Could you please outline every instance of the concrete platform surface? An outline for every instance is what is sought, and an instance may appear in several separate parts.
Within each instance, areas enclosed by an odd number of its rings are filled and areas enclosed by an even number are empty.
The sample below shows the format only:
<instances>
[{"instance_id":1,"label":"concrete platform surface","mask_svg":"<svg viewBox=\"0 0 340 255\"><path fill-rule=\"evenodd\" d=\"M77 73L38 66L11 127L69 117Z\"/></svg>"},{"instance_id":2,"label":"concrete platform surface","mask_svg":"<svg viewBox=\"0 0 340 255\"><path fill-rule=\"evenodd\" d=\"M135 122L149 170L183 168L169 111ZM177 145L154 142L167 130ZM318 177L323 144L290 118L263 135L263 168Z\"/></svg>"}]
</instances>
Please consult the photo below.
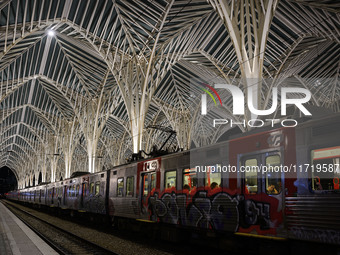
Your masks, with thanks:
<instances>
[{"instance_id":1,"label":"concrete platform surface","mask_svg":"<svg viewBox=\"0 0 340 255\"><path fill-rule=\"evenodd\" d=\"M46 255L59 254L54 250L36 234L30 229L0 202L0 254L13 255L37 255L41 254Z\"/></svg>"}]
</instances>

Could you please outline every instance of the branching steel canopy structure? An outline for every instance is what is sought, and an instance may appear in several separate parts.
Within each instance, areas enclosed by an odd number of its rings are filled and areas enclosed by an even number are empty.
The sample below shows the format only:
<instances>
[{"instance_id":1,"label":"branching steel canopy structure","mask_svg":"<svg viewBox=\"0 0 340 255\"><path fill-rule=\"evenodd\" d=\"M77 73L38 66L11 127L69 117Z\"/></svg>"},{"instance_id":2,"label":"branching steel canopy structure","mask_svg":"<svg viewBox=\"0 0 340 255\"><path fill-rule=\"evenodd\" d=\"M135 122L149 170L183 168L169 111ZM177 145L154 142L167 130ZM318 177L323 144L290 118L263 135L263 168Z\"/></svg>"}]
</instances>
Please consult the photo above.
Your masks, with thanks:
<instances>
[{"instance_id":1,"label":"branching steel canopy structure","mask_svg":"<svg viewBox=\"0 0 340 255\"><path fill-rule=\"evenodd\" d=\"M224 127L214 130L202 119L191 99L196 95L191 83L222 81L234 83L244 90L249 86L249 78L258 81L253 84L258 92L257 107L265 109L270 105L271 85L261 79L272 79L276 84L292 76L300 87L308 88L312 93L312 104L337 112L340 108L339 72L340 68L340 5L338 1L296 0L187 0L183 1L159 0L134 1L130 0L13 0L0 1L0 167L7 166L14 170L19 181L19 187L36 184L40 173L43 181L53 181L68 177L76 170L95 172L123 163L128 156L141 150L150 151L152 146L162 144L168 135L158 129L145 129L149 125L158 125L177 131L176 141L171 144L173 150L179 148L188 149L191 145L200 146L218 141L231 128ZM223 106L214 109L210 117L231 116L232 101L229 94L224 96Z\"/></svg>"}]
</instances>

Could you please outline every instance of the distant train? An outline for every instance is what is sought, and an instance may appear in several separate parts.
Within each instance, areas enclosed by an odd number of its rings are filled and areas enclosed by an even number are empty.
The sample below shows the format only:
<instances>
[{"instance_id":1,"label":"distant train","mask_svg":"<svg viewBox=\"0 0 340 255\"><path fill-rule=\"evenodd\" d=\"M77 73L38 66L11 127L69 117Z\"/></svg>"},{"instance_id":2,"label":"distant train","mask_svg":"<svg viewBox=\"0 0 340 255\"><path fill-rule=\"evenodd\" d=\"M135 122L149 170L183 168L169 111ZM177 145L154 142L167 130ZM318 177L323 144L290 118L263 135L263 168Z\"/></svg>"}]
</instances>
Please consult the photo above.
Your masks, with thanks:
<instances>
[{"instance_id":1,"label":"distant train","mask_svg":"<svg viewBox=\"0 0 340 255\"><path fill-rule=\"evenodd\" d=\"M340 114L321 119L305 121L296 127L269 129L259 129L241 135L231 140L204 147L139 161L109 170L92 174L87 174L65 180L11 192L7 195L8 199L69 210L74 212L108 216L117 224L123 226L128 222L136 220L144 223L163 223L162 226L176 226L167 230L172 235L171 229L186 229L186 231L226 232L252 236L257 235L279 239L283 238L302 239L325 243L340 244L340 194L339 183L340 173L339 169L340 159Z\"/></svg>"}]
</instances>

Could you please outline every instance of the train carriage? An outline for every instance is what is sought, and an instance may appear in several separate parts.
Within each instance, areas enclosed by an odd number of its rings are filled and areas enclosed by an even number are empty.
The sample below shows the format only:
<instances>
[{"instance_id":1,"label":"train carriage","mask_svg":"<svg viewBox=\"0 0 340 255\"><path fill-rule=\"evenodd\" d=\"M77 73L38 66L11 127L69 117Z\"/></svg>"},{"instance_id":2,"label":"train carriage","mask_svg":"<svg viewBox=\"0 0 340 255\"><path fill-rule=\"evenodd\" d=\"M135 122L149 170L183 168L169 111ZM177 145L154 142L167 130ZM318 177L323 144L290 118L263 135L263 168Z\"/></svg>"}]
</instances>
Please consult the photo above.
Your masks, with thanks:
<instances>
[{"instance_id":1,"label":"train carriage","mask_svg":"<svg viewBox=\"0 0 340 255\"><path fill-rule=\"evenodd\" d=\"M267 142L272 135L282 134L289 131L283 130L275 130L251 137L245 137L237 142L243 144L243 150L229 149L233 145L232 141L192 150L188 152L180 153L137 163L137 175L136 190L138 201L133 200L129 205L123 203L117 204L114 195L126 196L128 183L127 176L124 172L126 168L121 171L117 170L117 178L111 181L118 186L113 188L116 192L109 198L112 200L114 216L122 216L117 212L121 211L126 215L126 211L130 210L130 214L134 213L133 217L139 219L173 224L184 227L192 227L209 230L251 232L255 229L258 234L267 234L276 235L277 226L282 227L282 205L278 202L282 200L282 192L275 195L266 193L265 188L268 182L263 175L246 176L222 170L231 165L238 166L241 157L245 163L245 155L250 158L252 154L256 157L266 160L261 154L274 158L274 156L281 155L285 149L280 147L284 141L279 142L274 149L267 145ZM245 182L248 178L250 183L249 188L251 192L246 193ZM257 140L266 142L259 146ZM119 193L119 182L123 191ZM239 159L235 162L231 162L235 157ZM279 179L284 185L281 175ZM252 148L252 143L258 144Z\"/></svg>"}]
</instances>

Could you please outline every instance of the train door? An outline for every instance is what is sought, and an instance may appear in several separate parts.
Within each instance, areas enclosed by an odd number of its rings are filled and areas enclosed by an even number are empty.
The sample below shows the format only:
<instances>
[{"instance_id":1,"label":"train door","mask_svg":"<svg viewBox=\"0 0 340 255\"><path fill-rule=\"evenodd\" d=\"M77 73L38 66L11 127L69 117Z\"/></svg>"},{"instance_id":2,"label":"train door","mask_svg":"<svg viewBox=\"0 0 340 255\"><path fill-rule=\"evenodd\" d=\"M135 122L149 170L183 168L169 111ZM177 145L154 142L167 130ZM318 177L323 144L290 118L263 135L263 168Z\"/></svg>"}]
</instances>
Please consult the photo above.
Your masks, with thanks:
<instances>
[{"instance_id":1,"label":"train door","mask_svg":"<svg viewBox=\"0 0 340 255\"><path fill-rule=\"evenodd\" d=\"M66 201L67 191L67 187L65 184L64 188L63 197L63 205L66 205Z\"/></svg>"},{"instance_id":2,"label":"train door","mask_svg":"<svg viewBox=\"0 0 340 255\"><path fill-rule=\"evenodd\" d=\"M242 157L241 161L242 187L243 193L252 195L259 194L265 194L273 196L277 196L282 194L283 189L284 185L284 180L283 171L280 169L283 164L283 160L281 154L281 152L277 151L272 152L268 152L257 154L253 154Z\"/></svg>"},{"instance_id":3,"label":"train door","mask_svg":"<svg viewBox=\"0 0 340 255\"><path fill-rule=\"evenodd\" d=\"M86 183L82 183L82 190L81 199L80 203L81 207L84 207L84 199L86 191Z\"/></svg>"},{"instance_id":4,"label":"train door","mask_svg":"<svg viewBox=\"0 0 340 255\"><path fill-rule=\"evenodd\" d=\"M146 205L148 201L147 201L152 191L155 190L156 186L156 172L149 172L147 173L142 173L141 176L142 183L141 187L142 201L142 207L141 207L143 210L143 204Z\"/></svg>"},{"instance_id":5,"label":"train door","mask_svg":"<svg viewBox=\"0 0 340 255\"><path fill-rule=\"evenodd\" d=\"M54 204L55 188L54 186L52 189L51 203L52 204Z\"/></svg>"}]
</instances>

